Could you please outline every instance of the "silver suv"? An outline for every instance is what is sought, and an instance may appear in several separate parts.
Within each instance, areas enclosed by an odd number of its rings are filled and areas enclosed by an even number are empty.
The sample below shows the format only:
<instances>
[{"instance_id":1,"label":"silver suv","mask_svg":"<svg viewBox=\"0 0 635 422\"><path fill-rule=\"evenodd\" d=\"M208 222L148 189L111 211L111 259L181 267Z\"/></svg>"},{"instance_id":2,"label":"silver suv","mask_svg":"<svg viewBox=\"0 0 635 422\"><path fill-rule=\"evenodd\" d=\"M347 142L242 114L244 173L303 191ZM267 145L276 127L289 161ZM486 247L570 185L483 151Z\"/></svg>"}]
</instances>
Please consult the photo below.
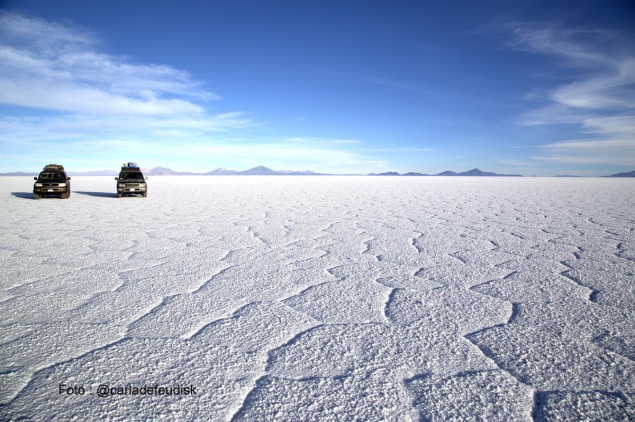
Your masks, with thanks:
<instances>
[{"instance_id":1,"label":"silver suv","mask_svg":"<svg viewBox=\"0 0 635 422\"><path fill-rule=\"evenodd\" d=\"M117 182L117 197L120 198L124 195L142 195L143 197L147 197L147 185L146 180L149 178L144 177L136 162L129 162L122 165L119 177L114 177Z\"/></svg>"}]
</instances>

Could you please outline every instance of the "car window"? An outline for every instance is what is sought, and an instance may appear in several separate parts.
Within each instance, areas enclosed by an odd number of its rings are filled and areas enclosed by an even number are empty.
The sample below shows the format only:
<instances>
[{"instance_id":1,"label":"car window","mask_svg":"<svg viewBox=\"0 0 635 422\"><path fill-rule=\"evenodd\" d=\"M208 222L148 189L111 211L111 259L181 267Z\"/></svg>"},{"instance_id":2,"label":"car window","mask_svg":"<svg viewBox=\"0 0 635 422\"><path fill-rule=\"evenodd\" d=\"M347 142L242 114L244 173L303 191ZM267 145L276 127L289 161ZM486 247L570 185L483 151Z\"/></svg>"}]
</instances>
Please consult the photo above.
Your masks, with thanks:
<instances>
[{"instance_id":1,"label":"car window","mask_svg":"<svg viewBox=\"0 0 635 422\"><path fill-rule=\"evenodd\" d=\"M65 180L66 178L63 172L43 172L41 173L40 174L39 179L44 180Z\"/></svg>"},{"instance_id":2,"label":"car window","mask_svg":"<svg viewBox=\"0 0 635 422\"><path fill-rule=\"evenodd\" d=\"M142 173L138 172L126 172L120 174L120 179L128 180L131 179L143 179L143 177Z\"/></svg>"}]
</instances>

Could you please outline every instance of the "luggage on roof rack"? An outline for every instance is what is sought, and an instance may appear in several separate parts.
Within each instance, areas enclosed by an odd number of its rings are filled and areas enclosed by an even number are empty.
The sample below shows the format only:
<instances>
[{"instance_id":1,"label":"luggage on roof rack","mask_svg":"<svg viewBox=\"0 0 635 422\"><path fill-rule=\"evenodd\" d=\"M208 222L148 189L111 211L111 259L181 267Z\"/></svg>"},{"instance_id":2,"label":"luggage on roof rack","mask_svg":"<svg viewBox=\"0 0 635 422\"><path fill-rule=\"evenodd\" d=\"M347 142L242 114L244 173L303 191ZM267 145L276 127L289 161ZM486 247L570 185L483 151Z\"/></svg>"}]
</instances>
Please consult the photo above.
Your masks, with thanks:
<instances>
[{"instance_id":1,"label":"luggage on roof rack","mask_svg":"<svg viewBox=\"0 0 635 422\"><path fill-rule=\"evenodd\" d=\"M136 162L126 162L128 163L123 163L122 168L123 169L134 169L138 170L139 168L139 167Z\"/></svg>"},{"instance_id":2,"label":"luggage on roof rack","mask_svg":"<svg viewBox=\"0 0 635 422\"><path fill-rule=\"evenodd\" d=\"M54 164L50 164L45 166L44 165L43 171L64 171L64 167L61 165Z\"/></svg>"},{"instance_id":3,"label":"luggage on roof rack","mask_svg":"<svg viewBox=\"0 0 635 422\"><path fill-rule=\"evenodd\" d=\"M144 177L141 170L136 162L124 162L122 165L119 177L114 177L117 182L117 197L120 198L126 195L140 195L143 197L147 197L147 182L146 184L147 177Z\"/></svg>"}]
</instances>

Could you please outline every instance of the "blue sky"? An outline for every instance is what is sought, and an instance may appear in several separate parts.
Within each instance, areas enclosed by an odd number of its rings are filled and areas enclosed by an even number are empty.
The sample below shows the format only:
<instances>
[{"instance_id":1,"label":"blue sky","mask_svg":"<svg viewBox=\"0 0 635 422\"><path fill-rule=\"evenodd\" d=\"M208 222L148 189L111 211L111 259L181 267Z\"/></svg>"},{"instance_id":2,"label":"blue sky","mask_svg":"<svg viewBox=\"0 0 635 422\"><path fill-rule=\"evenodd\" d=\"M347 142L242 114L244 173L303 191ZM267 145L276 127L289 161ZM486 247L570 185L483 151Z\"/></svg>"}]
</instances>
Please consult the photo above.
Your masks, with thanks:
<instances>
[{"instance_id":1,"label":"blue sky","mask_svg":"<svg viewBox=\"0 0 635 422\"><path fill-rule=\"evenodd\" d=\"M603 175L635 169L635 4L631 1L417 1L125 1L93 2L74 0L3 0L0 4L0 171L36 171L49 162L60 162L73 171L116 169L122 161L137 161L143 167L165 166L177 170L208 171L220 167L243 170L262 164L275 169L304 169L333 173L362 173L387 171L437 173L444 170L464 171L475 167L490 171L531 175Z\"/></svg>"}]
</instances>

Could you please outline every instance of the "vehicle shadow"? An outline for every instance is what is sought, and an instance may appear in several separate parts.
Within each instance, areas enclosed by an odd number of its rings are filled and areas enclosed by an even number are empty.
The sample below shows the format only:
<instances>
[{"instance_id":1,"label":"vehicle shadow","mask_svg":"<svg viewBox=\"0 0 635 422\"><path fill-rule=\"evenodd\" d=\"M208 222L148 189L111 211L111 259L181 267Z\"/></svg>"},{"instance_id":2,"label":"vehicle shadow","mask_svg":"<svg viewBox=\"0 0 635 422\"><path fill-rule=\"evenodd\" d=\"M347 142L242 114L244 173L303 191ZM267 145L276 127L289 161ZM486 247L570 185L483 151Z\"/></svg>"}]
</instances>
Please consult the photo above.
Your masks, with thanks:
<instances>
[{"instance_id":1,"label":"vehicle shadow","mask_svg":"<svg viewBox=\"0 0 635 422\"><path fill-rule=\"evenodd\" d=\"M84 195L99 197L103 197L116 198L116 193L106 192L100 192L80 191L74 191L74 193Z\"/></svg>"},{"instance_id":2,"label":"vehicle shadow","mask_svg":"<svg viewBox=\"0 0 635 422\"><path fill-rule=\"evenodd\" d=\"M11 192L12 195L18 198L25 199L34 199L33 194L32 192Z\"/></svg>"}]
</instances>

